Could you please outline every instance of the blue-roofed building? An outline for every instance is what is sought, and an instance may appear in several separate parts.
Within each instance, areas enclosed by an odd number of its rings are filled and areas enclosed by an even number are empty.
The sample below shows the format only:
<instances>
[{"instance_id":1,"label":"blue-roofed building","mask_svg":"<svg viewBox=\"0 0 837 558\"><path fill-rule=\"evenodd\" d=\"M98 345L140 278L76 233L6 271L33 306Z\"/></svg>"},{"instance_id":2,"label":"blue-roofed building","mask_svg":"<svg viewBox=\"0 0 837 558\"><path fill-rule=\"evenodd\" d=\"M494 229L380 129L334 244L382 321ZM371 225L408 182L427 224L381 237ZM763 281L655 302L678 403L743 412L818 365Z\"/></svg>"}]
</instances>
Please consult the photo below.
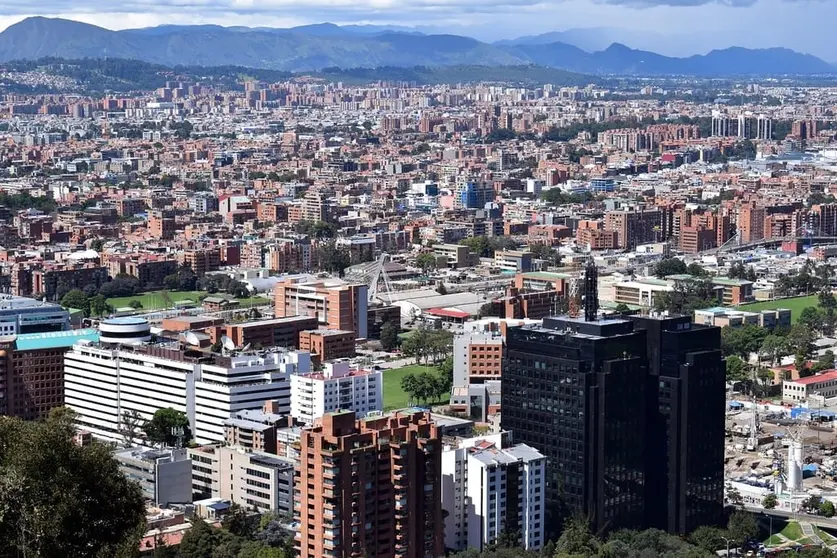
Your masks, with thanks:
<instances>
[{"instance_id":1,"label":"blue-roofed building","mask_svg":"<svg viewBox=\"0 0 837 558\"><path fill-rule=\"evenodd\" d=\"M74 345L81 342L98 342L99 334L95 328L63 331L49 331L0 337L0 413L18 417L28 420L35 420L45 417L51 410L64 405L64 355Z\"/></svg>"}]
</instances>

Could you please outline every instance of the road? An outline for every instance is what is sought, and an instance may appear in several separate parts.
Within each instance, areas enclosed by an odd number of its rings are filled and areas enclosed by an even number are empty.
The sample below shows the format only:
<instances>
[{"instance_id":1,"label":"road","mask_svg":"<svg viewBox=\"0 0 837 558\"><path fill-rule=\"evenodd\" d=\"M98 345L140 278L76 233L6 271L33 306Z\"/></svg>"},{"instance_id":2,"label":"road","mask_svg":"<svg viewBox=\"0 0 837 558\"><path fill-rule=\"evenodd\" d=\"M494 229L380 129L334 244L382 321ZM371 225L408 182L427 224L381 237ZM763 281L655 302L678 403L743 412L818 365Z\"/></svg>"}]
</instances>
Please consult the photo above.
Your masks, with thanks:
<instances>
[{"instance_id":1,"label":"road","mask_svg":"<svg viewBox=\"0 0 837 558\"><path fill-rule=\"evenodd\" d=\"M761 514L782 519L792 519L801 523L804 522L820 527L824 527L833 529L837 528L837 518L825 518L825 517L777 509L769 510L759 507L749 506L745 506L744 510L757 514Z\"/></svg>"}]
</instances>

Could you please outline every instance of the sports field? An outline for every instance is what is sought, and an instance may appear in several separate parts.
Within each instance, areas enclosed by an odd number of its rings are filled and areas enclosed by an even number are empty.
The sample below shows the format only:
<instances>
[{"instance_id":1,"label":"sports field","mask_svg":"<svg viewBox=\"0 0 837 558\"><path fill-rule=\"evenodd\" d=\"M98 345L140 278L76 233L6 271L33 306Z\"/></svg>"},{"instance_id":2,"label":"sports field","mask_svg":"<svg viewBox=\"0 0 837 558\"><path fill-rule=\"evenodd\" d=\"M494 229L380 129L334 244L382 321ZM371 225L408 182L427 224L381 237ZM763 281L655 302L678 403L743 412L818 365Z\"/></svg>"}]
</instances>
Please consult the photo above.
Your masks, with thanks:
<instances>
[{"instance_id":1,"label":"sports field","mask_svg":"<svg viewBox=\"0 0 837 558\"><path fill-rule=\"evenodd\" d=\"M131 301L139 301L142 305L141 311L159 310L169 308L175 303L185 301L190 301L196 305L200 305L200 297L205 296L209 296L209 294L203 291L161 291L163 290L144 293L126 297L116 297L107 299L107 301L114 309L125 308L130 306ZM270 300L266 298L257 296L243 299L238 299L242 308L246 308L250 306L269 304ZM166 293L170 302L165 300L163 293Z\"/></svg>"},{"instance_id":2,"label":"sports field","mask_svg":"<svg viewBox=\"0 0 837 558\"><path fill-rule=\"evenodd\" d=\"M805 308L818 305L818 298L816 294L808 296L789 298L743 305L738 308L747 311L758 311L768 309L777 309L782 308L791 310L791 314L792 322L795 323L802 312Z\"/></svg>"}]
</instances>

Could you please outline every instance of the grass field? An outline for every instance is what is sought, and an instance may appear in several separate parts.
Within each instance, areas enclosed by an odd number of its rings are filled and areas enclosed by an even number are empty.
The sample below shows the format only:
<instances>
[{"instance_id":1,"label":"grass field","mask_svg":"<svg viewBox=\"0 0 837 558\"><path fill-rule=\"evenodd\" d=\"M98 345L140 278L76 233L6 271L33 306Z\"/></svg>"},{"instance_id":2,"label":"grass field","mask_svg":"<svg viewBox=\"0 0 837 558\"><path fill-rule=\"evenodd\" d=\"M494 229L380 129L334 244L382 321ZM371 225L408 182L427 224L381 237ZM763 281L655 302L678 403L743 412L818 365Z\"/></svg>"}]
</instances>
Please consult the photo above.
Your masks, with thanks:
<instances>
[{"instance_id":1,"label":"grass field","mask_svg":"<svg viewBox=\"0 0 837 558\"><path fill-rule=\"evenodd\" d=\"M410 406L409 396L401 388L400 384L402 379L409 374L414 374L418 375L427 372L438 374L438 370L433 366L411 365L405 367L383 371L383 402L385 411L404 408ZM446 403L447 401L429 402L428 405Z\"/></svg>"},{"instance_id":2,"label":"grass field","mask_svg":"<svg viewBox=\"0 0 837 558\"><path fill-rule=\"evenodd\" d=\"M791 310L791 314L792 322L795 323L803 310L808 307L817 306L818 302L817 294L809 296L797 297L771 301L761 302L739 306L739 309L747 311L758 311L768 309L774 309L783 308Z\"/></svg>"},{"instance_id":3,"label":"grass field","mask_svg":"<svg viewBox=\"0 0 837 558\"><path fill-rule=\"evenodd\" d=\"M167 304L164 300L162 294L165 291L152 291L154 292L143 293L127 297L118 297L107 299L108 304L116 309L129 307L131 301L138 300L142 305L142 311L165 309ZM166 291L172 303L187 300L199 304L201 296L208 295L203 291ZM239 299L242 309L250 306L270 303L269 299L257 296L241 299Z\"/></svg>"}]
</instances>

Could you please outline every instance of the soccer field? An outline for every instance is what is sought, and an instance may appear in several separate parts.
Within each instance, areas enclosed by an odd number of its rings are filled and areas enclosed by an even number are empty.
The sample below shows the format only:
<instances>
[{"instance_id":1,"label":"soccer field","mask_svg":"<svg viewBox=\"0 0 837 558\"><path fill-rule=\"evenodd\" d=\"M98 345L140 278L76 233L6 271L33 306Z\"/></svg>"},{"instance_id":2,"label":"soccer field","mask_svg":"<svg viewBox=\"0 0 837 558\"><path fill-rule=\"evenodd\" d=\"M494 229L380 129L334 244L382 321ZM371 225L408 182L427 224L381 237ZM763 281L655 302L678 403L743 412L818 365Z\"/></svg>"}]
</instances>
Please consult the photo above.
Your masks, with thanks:
<instances>
[{"instance_id":1,"label":"soccer field","mask_svg":"<svg viewBox=\"0 0 837 558\"><path fill-rule=\"evenodd\" d=\"M162 291L163 290L137 294L132 296L110 298L106 301L115 309L130 307L130 302L136 300L142 304L141 310L145 311L167 309L167 303L161 293L166 292L172 304L187 300L192 302L196 305L200 305L200 297L208 295L205 291ZM243 299L238 299L242 308L246 308L251 306L269 304L270 300L266 298L257 296Z\"/></svg>"},{"instance_id":2,"label":"soccer field","mask_svg":"<svg viewBox=\"0 0 837 558\"><path fill-rule=\"evenodd\" d=\"M740 306L739 309L746 311L758 311L768 309L777 309L782 308L791 310L792 323L795 323L803 310L808 307L818 306L818 295L811 295L809 296L797 297L749 304Z\"/></svg>"}]
</instances>

